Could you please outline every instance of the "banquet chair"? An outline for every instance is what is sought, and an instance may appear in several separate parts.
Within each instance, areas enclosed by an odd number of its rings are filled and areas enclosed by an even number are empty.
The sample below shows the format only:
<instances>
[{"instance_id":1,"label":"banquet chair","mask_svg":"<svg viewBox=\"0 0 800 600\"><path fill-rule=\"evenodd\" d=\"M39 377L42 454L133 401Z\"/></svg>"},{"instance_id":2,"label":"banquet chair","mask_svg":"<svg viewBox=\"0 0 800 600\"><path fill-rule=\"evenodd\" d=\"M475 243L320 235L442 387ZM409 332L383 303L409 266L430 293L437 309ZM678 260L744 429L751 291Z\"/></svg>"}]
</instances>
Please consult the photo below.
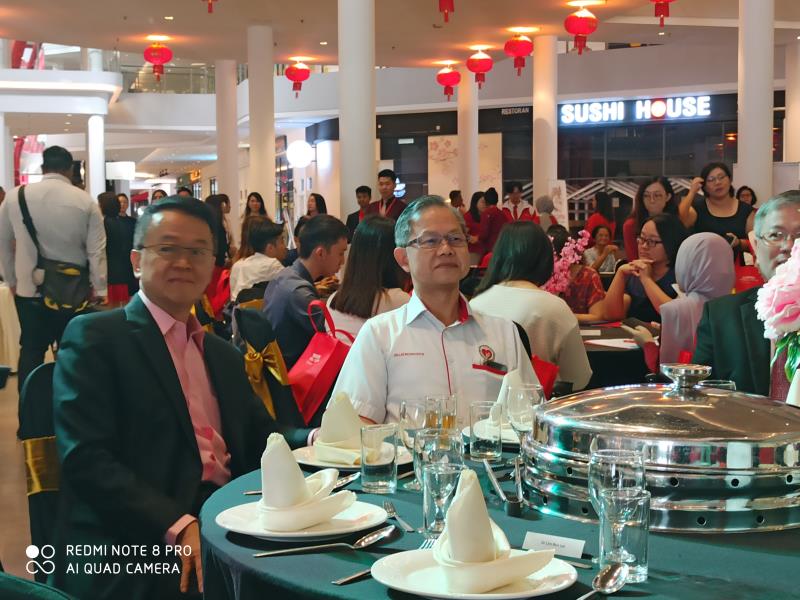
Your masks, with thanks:
<instances>
[{"instance_id":1,"label":"banquet chair","mask_svg":"<svg viewBox=\"0 0 800 600\"><path fill-rule=\"evenodd\" d=\"M59 477L59 468L54 431L52 382L55 363L46 363L36 368L27 378L20 393L19 420L18 437L23 443L27 481L27 489L31 543L40 547L53 543L58 503ZM36 580L43 583L46 579L46 574L40 571L35 574Z\"/></svg>"},{"instance_id":2,"label":"banquet chair","mask_svg":"<svg viewBox=\"0 0 800 600\"><path fill-rule=\"evenodd\" d=\"M277 342L275 332L265 314L257 309L236 307L234 311L234 319L238 333L244 343L245 366L249 380L254 391L277 422L288 426L305 427L304 423L288 382L288 374L283 357Z\"/></svg>"}]
</instances>

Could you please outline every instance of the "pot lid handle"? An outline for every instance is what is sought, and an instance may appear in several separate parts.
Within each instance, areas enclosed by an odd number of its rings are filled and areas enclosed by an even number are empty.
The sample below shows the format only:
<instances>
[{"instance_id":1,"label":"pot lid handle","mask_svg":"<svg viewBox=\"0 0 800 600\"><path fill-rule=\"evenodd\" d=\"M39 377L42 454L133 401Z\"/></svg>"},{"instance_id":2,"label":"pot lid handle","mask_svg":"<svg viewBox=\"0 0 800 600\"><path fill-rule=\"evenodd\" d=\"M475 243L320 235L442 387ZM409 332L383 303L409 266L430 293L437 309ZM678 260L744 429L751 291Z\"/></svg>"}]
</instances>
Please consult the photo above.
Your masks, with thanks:
<instances>
[{"instance_id":1,"label":"pot lid handle","mask_svg":"<svg viewBox=\"0 0 800 600\"><path fill-rule=\"evenodd\" d=\"M673 389L676 390L691 388L709 377L712 370L710 366L694 364L687 364L669 363L660 365L661 373L674 382Z\"/></svg>"}]
</instances>

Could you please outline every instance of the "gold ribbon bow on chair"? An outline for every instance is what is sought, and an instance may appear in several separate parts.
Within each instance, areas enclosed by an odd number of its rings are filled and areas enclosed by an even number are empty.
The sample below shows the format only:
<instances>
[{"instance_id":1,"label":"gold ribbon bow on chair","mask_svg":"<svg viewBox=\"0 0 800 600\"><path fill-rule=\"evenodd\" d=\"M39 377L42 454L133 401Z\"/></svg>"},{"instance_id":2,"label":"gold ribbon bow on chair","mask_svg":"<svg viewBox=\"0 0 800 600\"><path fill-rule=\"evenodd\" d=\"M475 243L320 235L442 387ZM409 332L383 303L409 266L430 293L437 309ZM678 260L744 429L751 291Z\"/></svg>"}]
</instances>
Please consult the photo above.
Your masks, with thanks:
<instances>
[{"instance_id":1,"label":"gold ribbon bow on chair","mask_svg":"<svg viewBox=\"0 0 800 600\"><path fill-rule=\"evenodd\" d=\"M51 491L58 491L60 474L55 441L55 436L49 436L23 440L27 480L27 495L30 496L42 492Z\"/></svg>"},{"instance_id":2,"label":"gold ribbon bow on chair","mask_svg":"<svg viewBox=\"0 0 800 600\"><path fill-rule=\"evenodd\" d=\"M246 344L247 350L245 357L245 366L249 381L254 391L261 399L265 407L273 419L277 419L272 397L267 382L264 377L264 367L284 386L288 385L288 375L283 357L276 340L268 344L261 352L257 352L249 343Z\"/></svg>"}]
</instances>

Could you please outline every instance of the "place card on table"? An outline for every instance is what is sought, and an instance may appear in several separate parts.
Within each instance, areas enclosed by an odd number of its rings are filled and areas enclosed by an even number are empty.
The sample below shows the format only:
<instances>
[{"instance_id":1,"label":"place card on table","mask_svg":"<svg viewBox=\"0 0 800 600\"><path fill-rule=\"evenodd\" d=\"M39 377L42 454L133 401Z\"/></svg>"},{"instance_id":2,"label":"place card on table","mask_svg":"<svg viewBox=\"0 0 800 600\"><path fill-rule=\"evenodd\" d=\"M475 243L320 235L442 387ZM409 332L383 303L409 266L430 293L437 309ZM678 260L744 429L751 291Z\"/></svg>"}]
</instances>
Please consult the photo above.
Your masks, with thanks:
<instances>
[{"instance_id":1,"label":"place card on table","mask_svg":"<svg viewBox=\"0 0 800 600\"><path fill-rule=\"evenodd\" d=\"M581 329L580 332L582 337L598 337L602 334L601 330L597 329Z\"/></svg>"},{"instance_id":2,"label":"place card on table","mask_svg":"<svg viewBox=\"0 0 800 600\"><path fill-rule=\"evenodd\" d=\"M551 535L542 534L533 532L528 532L525 537L522 547L524 549L541 550L552 549L558 555L574 558L582 558L585 541L583 540Z\"/></svg>"}]
</instances>

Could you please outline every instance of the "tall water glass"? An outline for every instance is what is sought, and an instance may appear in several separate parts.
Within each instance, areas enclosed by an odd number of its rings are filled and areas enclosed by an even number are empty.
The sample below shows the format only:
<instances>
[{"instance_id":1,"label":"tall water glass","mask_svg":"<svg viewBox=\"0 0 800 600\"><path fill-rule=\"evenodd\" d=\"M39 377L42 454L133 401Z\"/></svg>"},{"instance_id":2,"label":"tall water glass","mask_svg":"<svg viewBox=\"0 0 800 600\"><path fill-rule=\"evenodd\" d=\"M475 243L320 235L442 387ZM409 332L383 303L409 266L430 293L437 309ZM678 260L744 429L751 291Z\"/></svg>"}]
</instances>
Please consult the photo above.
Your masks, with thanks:
<instances>
[{"instance_id":1,"label":"tall water glass","mask_svg":"<svg viewBox=\"0 0 800 600\"><path fill-rule=\"evenodd\" d=\"M404 445L413 456L414 450L414 440L418 432L427 427L428 419L430 414L435 414L431 409L431 405L426 401L404 401L401 403L399 419L400 436ZM403 488L407 490L417 491L421 491L421 481L415 476L411 482L405 484Z\"/></svg>"},{"instance_id":2,"label":"tall water glass","mask_svg":"<svg viewBox=\"0 0 800 600\"><path fill-rule=\"evenodd\" d=\"M423 489L423 535L428 538L437 538L444 529L446 513L455 494L454 494L463 466L458 464L438 462L425 464L422 471Z\"/></svg>"},{"instance_id":3,"label":"tall water glass","mask_svg":"<svg viewBox=\"0 0 800 600\"><path fill-rule=\"evenodd\" d=\"M396 423L389 424L368 425L361 428L361 483L363 491L368 493L389 494L396 492L397 480L397 457L398 427Z\"/></svg>"},{"instance_id":4,"label":"tall water glass","mask_svg":"<svg viewBox=\"0 0 800 600\"><path fill-rule=\"evenodd\" d=\"M536 407L545 402L545 396L542 386L535 384L523 384L515 386L509 386L506 392L505 401L507 420L519 438L520 444L520 456L522 456L522 440L524 435L532 430L533 426Z\"/></svg>"},{"instance_id":5,"label":"tall water glass","mask_svg":"<svg viewBox=\"0 0 800 600\"><path fill-rule=\"evenodd\" d=\"M648 546L650 495L649 491L630 488L621 490L615 489L605 489L600 492L600 543L599 562L601 569L610 564L622 562L629 564L629 572L626 583L640 583L646 581L648 573Z\"/></svg>"},{"instance_id":6,"label":"tall water glass","mask_svg":"<svg viewBox=\"0 0 800 600\"><path fill-rule=\"evenodd\" d=\"M463 465L463 439L461 434L458 430L424 429L418 432L415 438L414 451L414 467L417 478L421 481L423 465L430 463L441 463Z\"/></svg>"},{"instance_id":7,"label":"tall water glass","mask_svg":"<svg viewBox=\"0 0 800 600\"><path fill-rule=\"evenodd\" d=\"M470 404L470 454L473 460L498 460L502 454L502 427L503 405L490 401L478 401Z\"/></svg>"}]
</instances>

